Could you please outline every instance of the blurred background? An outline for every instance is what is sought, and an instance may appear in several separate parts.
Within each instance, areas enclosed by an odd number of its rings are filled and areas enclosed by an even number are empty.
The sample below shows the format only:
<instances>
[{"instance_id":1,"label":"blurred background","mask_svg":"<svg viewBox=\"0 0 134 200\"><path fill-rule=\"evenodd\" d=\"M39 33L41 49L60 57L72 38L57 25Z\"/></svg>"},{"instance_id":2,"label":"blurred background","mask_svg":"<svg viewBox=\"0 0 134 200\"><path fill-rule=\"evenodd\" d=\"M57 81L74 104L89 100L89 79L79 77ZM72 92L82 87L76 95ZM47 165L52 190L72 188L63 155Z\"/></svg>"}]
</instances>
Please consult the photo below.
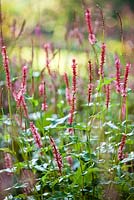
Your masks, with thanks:
<instances>
[{"instance_id":1,"label":"blurred background","mask_svg":"<svg viewBox=\"0 0 134 200\"><path fill-rule=\"evenodd\" d=\"M84 60L83 52L88 52L89 50L87 29L84 16L85 9L88 8L91 10L92 16L92 23L94 31L97 36L98 41L103 41L102 34L103 30L102 25L103 24L101 14L101 10L104 16L105 30L105 37L107 40L107 45L109 50L114 52L121 53L121 38L123 34L125 48L127 51L128 55L133 54L134 44L134 5L133 0L87 0L70 0L66 1L62 0L11 0L1 0L2 14L2 30L5 44L9 47L10 45L10 51L11 55L16 54L15 48L24 49L23 54L25 60L31 56L31 52L29 50L33 45L35 49L41 48L42 50L44 44L50 42L54 50L55 49L63 50L61 54L61 60L65 53L66 60L62 61L63 65L68 65L68 57L66 56L67 52L73 51L73 55L78 55L78 52L80 52L78 60L82 64ZM38 58L38 62L33 62L37 65L43 65L43 61L39 56L37 51L36 56ZM121 23L122 27L123 31L121 29ZM44 52L40 52L41 54Z\"/></svg>"}]
</instances>

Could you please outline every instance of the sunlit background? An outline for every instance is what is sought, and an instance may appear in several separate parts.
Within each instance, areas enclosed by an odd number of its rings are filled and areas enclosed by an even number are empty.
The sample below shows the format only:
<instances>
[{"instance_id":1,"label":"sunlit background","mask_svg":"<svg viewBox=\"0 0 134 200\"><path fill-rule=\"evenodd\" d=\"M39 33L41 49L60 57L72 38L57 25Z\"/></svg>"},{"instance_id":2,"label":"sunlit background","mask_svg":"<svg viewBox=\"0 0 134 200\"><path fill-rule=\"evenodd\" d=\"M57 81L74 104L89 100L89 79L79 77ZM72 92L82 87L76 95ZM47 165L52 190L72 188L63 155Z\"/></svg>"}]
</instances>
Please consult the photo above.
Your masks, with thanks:
<instances>
[{"instance_id":1,"label":"sunlit background","mask_svg":"<svg viewBox=\"0 0 134 200\"><path fill-rule=\"evenodd\" d=\"M3 34L5 43L7 47L12 43L12 47L9 51L11 56L15 57L16 53L21 55L24 60L30 60L32 45L34 49L34 60L33 65L35 69L41 69L44 65L44 54L43 45L48 42L52 44L55 54L51 64L55 69L55 65L59 65L60 72L63 72L67 68L68 70L72 57L75 56L80 66L84 64L87 57L94 56L89 51L88 37L87 32L84 15L85 8L90 8L92 13L92 22L96 36L100 42L102 39L102 31L103 33L101 14L100 8L103 8L104 21L105 25L105 38L107 38L107 49L111 52L122 54L123 48L126 49L128 56L133 53L134 45L134 38L133 33L134 29L132 25L134 16L133 11L133 1L125 1L119 0L109 1L105 0L101 1L81 0L71 0L67 1L61 0L11 0L1 0L3 14ZM121 34L123 34L124 44L124 48L121 43ZM121 16L123 33L121 29L121 23L117 13ZM77 30L80 38L77 37Z\"/></svg>"}]
</instances>

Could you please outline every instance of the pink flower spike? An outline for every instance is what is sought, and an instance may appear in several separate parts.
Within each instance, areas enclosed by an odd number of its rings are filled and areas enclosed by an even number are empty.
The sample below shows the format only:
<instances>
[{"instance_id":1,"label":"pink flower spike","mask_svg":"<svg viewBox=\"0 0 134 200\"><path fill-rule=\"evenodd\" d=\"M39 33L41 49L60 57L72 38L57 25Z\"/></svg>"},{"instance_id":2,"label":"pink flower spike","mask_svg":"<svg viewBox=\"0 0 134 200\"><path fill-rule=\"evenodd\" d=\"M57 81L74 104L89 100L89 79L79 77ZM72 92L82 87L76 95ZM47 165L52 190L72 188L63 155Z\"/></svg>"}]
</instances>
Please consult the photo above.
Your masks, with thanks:
<instances>
[{"instance_id":1,"label":"pink flower spike","mask_svg":"<svg viewBox=\"0 0 134 200\"><path fill-rule=\"evenodd\" d=\"M62 166L63 168L62 158L56 146L54 139L51 137L50 138L50 143L53 148L53 154L58 166L60 174L62 173Z\"/></svg>"},{"instance_id":2,"label":"pink flower spike","mask_svg":"<svg viewBox=\"0 0 134 200\"><path fill-rule=\"evenodd\" d=\"M104 67L103 69L104 66L106 54L106 45L103 43L101 47L101 53L100 62L100 66L99 73L102 79L104 78Z\"/></svg>"},{"instance_id":3,"label":"pink flower spike","mask_svg":"<svg viewBox=\"0 0 134 200\"><path fill-rule=\"evenodd\" d=\"M67 88L69 88L69 82L67 74L68 73L64 73L64 80Z\"/></svg>"},{"instance_id":4,"label":"pink flower spike","mask_svg":"<svg viewBox=\"0 0 134 200\"><path fill-rule=\"evenodd\" d=\"M52 74L51 73L50 67L49 63L50 65L49 54L48 50L51 48L49 43L45 44L44 43L44 48L46 56L46 67L48 71L48 73L51 77Z\"/></svg>"},{"instance_id":5,"label":"pink flower spike","mask_svg":"<svg viewBox=\"0 0 134 200\"><path fill-rule=\"evenodd\" d=\"M73 75L72 86L72 91L75 95L76 91L76 75L77 77L76 70L76 64L77 66L76 61L74 58L72 61L72 64Z\"/></svg>"},{"instance_id":6,"label":"pink flower spike","mask_svg":"<svg viewBox=\"0 0 134 200\"><path fill-rule=\"evenodd\" d=\"M71 102L70 115L68 121L70 126L71 124L72 126L74 114L76 103L76 75L77 77L76 68L76 64L77 66L75 59L73 59L72 62L73 77L72 80L72 97ZM72 128L71 129L70 127L69 132L72 133Z\"/></svg>"},{"instance_id":7,"label":"pink flower spike","mask_svg":"<svg viewBox=\"0 0 134 200\"><path fill-rule=\"evenodd\" d=\"M71 98L70 89L68 88L66 88L66 99L69 105L71 105Z\"/></svg>"},{"instance_id":8,"label":"pink flower spike","mask_svg":"<svg viewBox=\"0 0 134 200\"><path fill-rule=\"evenodd\" d=\"M87 9L85 13L85 18L87 25L89 34L93 34L91 23L91 14L89 9Z\"/></svg>"},{"instance_id":9,"label":"pink flower spike","mask_svg":"<svg viewBox=\"0 0 134 200\"><path fill-rule=\"evenodd\" d=\"M42 143L40 135L37 130L37 129L32 121L31 123L30 121L30 128L34 138L35 142L40 149L43 145L42 144Z\"/></svg>"},{"instance_id":10,"label":"pink flower spike","mask_svg":"<svg viewBox=\"0 0 134 200\"><path fill-rule=\"evenodd\" d=\"M96 38L94 34L89 34L88 39L91 45L95 44L96 42Z\"/></svg>"},{"instance_id":11,"label":"pink flower spike","mask_svg":"<svg viewBox=\"0 0 134 200\"><path fill-rule=\"evenodd\" d=\"M24 90L25 92L26 90L26 85L27 71L28 70L27 66L23 66L22 71L22 82L21 86Z\"/></svg>"},{"instance_id":12,"label":"pink flower spike","mask_svg":"<svg viewBox=\"0 0 134 200\"><path fill-rule=\"evenodd\" d=\"M115 60L116 74L116 91L117 93L121 93L121 89L120 78L120 67L121 69L120 61L117 56Z\"/></svg>"},{"instance_id":13,"label":"pink flower spike","mask_svg":"<svg viewBox=\"0 0 134 200\"><path fill-rule=\"evenodd\" d=\"M91 45L95 44L96 40L96 38L94 34L93 34L91 22L91 14L89 9L87 9L85 15L85 19L87 24L89 36L88 37L89 41Z\"/></svg>"},{"instance_id":14,"label":"pink flower spike","mask_svg":"<svg viewBox=\"0 0 134 200\"><path fill-rule=\"evenodd\" d=\"M89 78L89 83L93 82L92 81L92 64L90 60L88 63Z\"/></svg>"},{"instance_id":15,"label":"pink flower spike","mask_svg":"<svg viewBox=\"0 0 134 200\"><path fill-rule=\"evenodd\" d=\"M127 88L128 78L129 72L131 65L130 63L127 63L124 77L124 81L122 95L123 97L127 96Z\"/></svg>"},{"instance_id":16,"label":"pink flower spike","mask_svg":"<svg viewBox=\"0 0 134 200\"><path fill-rule=\"evenodd\" d=\"M121 142L119 146L118 153L118 160L120 161L124 159L123 149L124 149L126 141L127 136L128 135L124 134L122 136Z\"/></svg>"},{"instance_id":17,"label":"pink flower spike","mask_svg":"<svg viewBox=\"0 0 134 200\"><path fill-rule=\"evenodd\" d=\"M28 118L28 111L27 106L23 95L21 101L21 102L24 114L25 117Z\"/></svg>"},{"instance_id":18,"label":"pink flower spike","mask_svg":"<svg viewBox=\"0 0 134 200\"><path fill-rule=\"evenodd\" d=\"M68 162L71 168L72 166L73 168L73 158L71 156L67 156L66 159Z\"/></svg>"},{"instance_id":19,"label":"pink flower spike","mask_svg":"<svg viewBox=\"0 0 134 200\"><path fill-rule=\"evenodd\" d=\"M110 84L106 85L106 107L108 110L110 99L110 85L108 85Z\"/></svg>"},{"instance_id":20,"label":"pink flower spike","mask_svg":"<svg viewBox=\"0 0 134 200\"><path fill-rule=\"evenodd\" d=\"M42 81L39 86L39 95L42 96L44 95L44 89L45 91L44 82Z\"/></svg>"},{"instance_id":21,"label":"pink flower spike","mask_svg":"<svg viewBox=\"0 0 134 200\"><path fill-rule=\"evenodd\" d=\"M7 87L10 91L12 88L10 76L9 62L7 54L7 51L5 45L4 47L3 45L2 50L3 63L4 67L6 76L6 78Z\"/></svg>"},{"instance_id":22,"label":"pink flower spike","mask_svg":"<svg viewBox=\"0 0 134 200\"><path fill-rule=\"evenodd\" d=\"M91 101L92 92L93 88L93 84L91 83L90 83L88 85L88 105Z\"/></svg>"},{"instance_id":23,"label":"pink flower spike","mask_svg":"<svg viewBox=\"0 0 134 200\"><path fill-rule=\"evenodd\" d=\"M41 110L43 111L47 111L48 107L45 101L43 104L42 102L42 106Z\"/></svg>"}]
</instances>

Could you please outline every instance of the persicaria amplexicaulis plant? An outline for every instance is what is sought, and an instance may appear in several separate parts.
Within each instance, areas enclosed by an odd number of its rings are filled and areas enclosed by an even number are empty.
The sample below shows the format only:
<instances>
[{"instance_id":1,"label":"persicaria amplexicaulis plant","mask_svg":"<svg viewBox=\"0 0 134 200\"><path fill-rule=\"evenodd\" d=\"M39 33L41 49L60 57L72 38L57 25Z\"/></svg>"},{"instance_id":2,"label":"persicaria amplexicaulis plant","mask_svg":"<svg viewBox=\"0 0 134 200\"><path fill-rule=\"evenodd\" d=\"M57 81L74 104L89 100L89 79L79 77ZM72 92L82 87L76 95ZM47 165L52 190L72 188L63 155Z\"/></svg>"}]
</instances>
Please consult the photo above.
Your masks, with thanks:
<instances>
[{"instance_id":1,"label":"persicaria amplexicaulis plant","mask_svg":"<svg viewBox=\"0 0 134 200\"><path fill-rule=\"evenodd\" d=\"M105 38L101 39L106 43L97 42L95 36L95 29L93 29L91 19L91 13L88 8L85 13L86 24L88 29L89 40L87 48L85 39L80 37L78 27L78 17L74 23L72 36L78 39L80 43L84 42L80 49L73 50L75 54L81 61L80 67L78 71L76 59L73 59L71 65L72 74L70 79L68 70L64 75L64 82L62 74L62 62L66 55L64 52L70 53L69 49L63 50L64 44L61 47L61 53L57 54L58 50L53 51L50 43L46 43L43 47L44 57L44 66L42 70L35 68L36 64L40 64L40 59L35 64L34 50L37 50L40 58L42 49L32 48L31 56L28 61L24 61L23 46L18 59L17 55L10 59L12 68L9 69L6 47L2 47L3 69L5 69L6 81L4 82L3 73L0 82L0 154L3 162L0 161L0 195L4 193L5 197L0 197L2 199L6 199L27 198L36 199L41 197L45 199L78 199L82 200L91 199L96 200L119 199L130 199L133 194L133 175L126 170L126 164L131 163L125 160L131 159L131 153L133 153L133 113L132 89L127 97L128 79L129 75L133 83L132 74L129 73L130 69L130 64L126 63L126 68L121 67L120 61L118 57L113 62L113 57L110 51L111 45L109 41L112 42L110 37L108 42ZM104 27L103 15L96 24L96 30L100 28L97 24L103 23L103 33L108 30L108 26ZM127 59L127 52L125 56L119 51L122 62ZM80 23L81 33L85 32L84 25ZM111 75L113 64L117 74ZM9 45L9 49L13 50L12 56L18 48L13 48ZM19 68L22 66L22 75L20 79ZM21 63L30 63L29 68ZM6 184L10 181L9 177L13 179L12 184ZM116 144L119 137L122 137L120 143ZM120 131L127 133L119 136ZM128 157L124 156L126 150L128 153ZM7 105L11 106L11 114ZM72 28L69 23L68 31ZM118 114L118 109L120 112L120 120ZM89 60L85 61L87 55ZM112 86L115 80L115 87ZM1 36L1 26L0 28L0 38ZM9 189L13 187L13 192ZM117 197L113 195L117 192ZM95 14L96 18L100 15ZM42 38L46 36L41 34ZM28 74L28 68L31 70ZM2 24L0 18L0 26ZM71 43L68 43L70 48ZM123 74L124 69L124 76L120 76ZM101 38L100 31L99 38ZM49 106L47 109L47 102ZM14 100L11 95L16 99ZM54 67L54 70L50 67ZM11 172L12 176L9 176Z\"/></svg>"}]
</instances>

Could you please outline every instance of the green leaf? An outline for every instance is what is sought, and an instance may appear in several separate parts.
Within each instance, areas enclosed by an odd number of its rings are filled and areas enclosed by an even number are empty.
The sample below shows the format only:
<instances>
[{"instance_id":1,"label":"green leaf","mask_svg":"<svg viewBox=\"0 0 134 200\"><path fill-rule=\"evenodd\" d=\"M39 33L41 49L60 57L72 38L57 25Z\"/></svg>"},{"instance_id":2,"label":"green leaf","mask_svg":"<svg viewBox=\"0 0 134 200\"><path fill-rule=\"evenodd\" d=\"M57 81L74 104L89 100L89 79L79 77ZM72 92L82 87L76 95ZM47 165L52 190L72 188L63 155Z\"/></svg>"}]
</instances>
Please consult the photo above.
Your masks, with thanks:
<instances>
[{"instance_id":1,"label":"green leaf","mask_svg":"<svg viewBox=\"0 0 134 200\"><path fill-rule=\"evenodd\" d=\"M100 169L96 167L92 167L94 168L89 168L88 171L89 174L92 173L100 172Z\"/></svg>"},{"instance_id":2,"label":"green leaf","mask_svg":"<svg viewBox=\"0 0 134 200\"><path fill-rule=\"evenodd\" d=\"M115 80L115 78L106 78L105 76L104 80L103 85L107 85L111 83L111 82Z\"/></svg>"},{"instance_id":3,"label":"green leaf","mask_svg":"<svg viewBox=\"0 0 134 200\"><path fill-rule=\"evenodd\" d=\"M84 153L83 151L80 155L80 159L85 162L88 162L90 159L90 154L89 153L84 151Z\"/></svg>"},{"instance_id":4,"label":"green leaf","mask_svg":"<svg viewBox=\"0 0 134 200\"><path fill-rule=\"evenodd\" d=\"M128 156L128 157L123 159L120 163L126 163L134 160L134 152L131 152Z\"/></svg>"},{"instance_id":5,"label":"green leaf","mask_svg":"<svg viewBox=\"0 0 134 200\"><path fill-rule=\"evenodd\" d=\"M113 129L119 130L117 129L119 129L115 124L110 121L109 122L105 122L103 125L103 126L107 126L106 125Z\"/></svg>"},{"instance_id":6,"label":"green leaf","mask_svg":"<svg viewBox=\"0 0 134 200\"><path fill-rule=\"evenodd\" d=\"M62 118L57 119L51 118L47 118L47 120L53 122L48 126L44 127L45 130L47 130L55 128L59 125L64 124L62 123L66 123L65 122L69 117L69 115L66 116Z\"/></svg>"},{"instance_id":7,"label":"green leaf","mask_svg":"<svg viewBox=\"0 0 134 200\"><path fill-rule=\"evenodd\" d=\"M132 195L133 192L134 195L134 187L131 187L129 190L129 191Z\"/></svg>"},{"instance_id":8,"label":"green leaf","mask_svg":"<svg viewBox=\"0 0 134 200\"><path fill-rule=\"evenodd\" d=\"M25 97L27 100L28 101L34 106L37 107L39 104L38 100L33 98L34 97L32 97L25 95Z\"/></svg>"}]
</instances>

